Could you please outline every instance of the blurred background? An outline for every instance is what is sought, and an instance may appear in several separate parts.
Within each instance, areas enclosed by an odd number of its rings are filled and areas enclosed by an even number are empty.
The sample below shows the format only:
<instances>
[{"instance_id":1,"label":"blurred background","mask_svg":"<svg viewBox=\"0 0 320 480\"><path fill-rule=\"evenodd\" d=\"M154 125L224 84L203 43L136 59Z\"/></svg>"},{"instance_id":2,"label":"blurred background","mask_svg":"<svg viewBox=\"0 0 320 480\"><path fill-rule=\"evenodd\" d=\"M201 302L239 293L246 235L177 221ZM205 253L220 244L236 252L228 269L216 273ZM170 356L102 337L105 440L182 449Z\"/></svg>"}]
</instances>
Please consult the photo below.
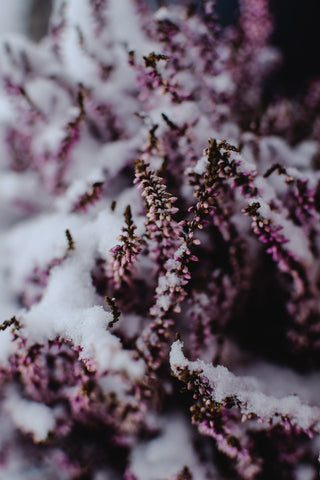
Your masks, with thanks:
<instances>
[{"instance_id":1,"label":"blurred background","mask_svg":"<svg viewBox=\"0 0 320 480\"><path fill-rule=\"evenodd\" d=\"M9 1L4 1L0 3L0 34L17 33L24 34L36 41L40 40L45 34L47 30L50 13L52 5L52 0L11 0Z\"/></svg>"},{"instance_id":2,"label":"blurred background","mask_svg":"<svg viewBox=\"0 0 320 480\"><path fill-rule=\"evenodd\" d=\"M272 39L272 43L282 51L283 57L283 66L276 80L289 94L293 94L314 76L320 75L320 55L318 51L320 44L320 0L269 0L270 8L275 20L275 26ZM48 26L48 22L53 0L10 0L10 2L1 2L0 11L0 34L13 33L21 33L36 41L40 40L46 33ZM227 26L236 22L238 11L238 0L216 0L218 17L222 26ZM201 13L201 0L152 0L144 0L153 10L170 3L196 3Z\"/></svg>"}]
</instances>

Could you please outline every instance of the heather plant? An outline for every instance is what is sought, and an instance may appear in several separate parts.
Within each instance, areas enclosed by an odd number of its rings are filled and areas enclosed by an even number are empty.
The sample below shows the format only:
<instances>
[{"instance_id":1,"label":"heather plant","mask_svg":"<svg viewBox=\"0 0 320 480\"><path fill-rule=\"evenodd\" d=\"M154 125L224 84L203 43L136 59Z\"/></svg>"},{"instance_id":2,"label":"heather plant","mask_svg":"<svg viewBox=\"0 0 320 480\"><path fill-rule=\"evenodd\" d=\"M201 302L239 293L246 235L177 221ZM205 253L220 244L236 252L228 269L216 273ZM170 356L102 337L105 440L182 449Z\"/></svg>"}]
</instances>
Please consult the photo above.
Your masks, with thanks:
<instances>
[{"instance_id":1,"label":"heather plant","mask_svg":"<svg viewBox=\"0 0 320 480\"><path fill-rule=\"evenodd\" d=\"M37 44L13 35L0 40L0 112L0 196L3 207L0 216L1 271L0 376L1 388L0 477L8 479L58 479L194 480L239 478L247 480L277 479L309 480L317 478L320 428L319 385L320 345L319 262L320 179L319 170L319 80L315 78L295 96L273 94L269 86L281 65L281 53L271 45L274 22L266 0L241 0L237 23L224 29L219 25L215 2L174 2L153 12L145 0L54 0L48 34Z\"/></svg>"}]
</instances>

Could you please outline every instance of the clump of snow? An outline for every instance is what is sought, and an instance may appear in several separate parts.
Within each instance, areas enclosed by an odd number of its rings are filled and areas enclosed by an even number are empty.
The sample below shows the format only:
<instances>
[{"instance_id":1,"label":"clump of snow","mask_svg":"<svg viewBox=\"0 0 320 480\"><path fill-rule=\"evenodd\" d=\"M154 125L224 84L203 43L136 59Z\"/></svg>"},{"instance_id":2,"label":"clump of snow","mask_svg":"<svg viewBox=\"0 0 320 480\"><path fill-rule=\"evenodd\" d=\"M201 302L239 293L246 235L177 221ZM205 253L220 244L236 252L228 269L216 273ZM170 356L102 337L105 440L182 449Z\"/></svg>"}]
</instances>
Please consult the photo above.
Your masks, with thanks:
<instances>
[{"instance_id":1,"label":"clump of snow","mask_svg":"<svg viewBox=\"0 0 320 480\"><path fill-rule=\"evenodd\" d=\"M50 432L54 431L55 425L55 418L53 410L42 403L32 401L21 398L15 391L11 391L7 397L5 403L5 410L11 418L16 427L25 433L31 434L35 442L42 442L46 440Z\"/></svg>"},{"instance_id":2,"label":"clump of snow","mask_svg":"<svg viewBox=\"0 0 320 480\"><path fill-rule=\"evenodd\" d=\"M234 397L238 399L241 405L241 411L244 415L253 414L257 415L262 421L267 422L271 419L279 422L281 416L289 417L291 422L304 429L312 427L319 432L320 430L320 408L303 404L298 397L294 395L286 396L280 399L275 398L273 395L268 396L258 390L259 386L253 377L237 377L222 365L214 366L207 364L200 360L191 362L186 359L182 350L184 343L178 340L171 346L170 359L170 363L173 373L178 376L180 370L186 368L191 372L197 373L206 383L207 379L212 390L212 397L217 402L224 402L226 398Z\"/></svg>"},{"instance_id":3,"label":"clump of snow","mask_svg":"<svg viewBox=\"0 0 320 480\"><path fill-rule=\"evenodd\" d=\"M172 478L180 473L184 467L188 467L190 472L193 472L194 477L198 480L205 480L209 478L206 471L201 464L196 452L192 445L191 438L191 431L186 421L181 414L172 414L162 419L161 422L162 433L149 442L142 442L134 447L130 460L130 471L140 480L157 480L160 478Z\"/></svg>"}]
</instances>

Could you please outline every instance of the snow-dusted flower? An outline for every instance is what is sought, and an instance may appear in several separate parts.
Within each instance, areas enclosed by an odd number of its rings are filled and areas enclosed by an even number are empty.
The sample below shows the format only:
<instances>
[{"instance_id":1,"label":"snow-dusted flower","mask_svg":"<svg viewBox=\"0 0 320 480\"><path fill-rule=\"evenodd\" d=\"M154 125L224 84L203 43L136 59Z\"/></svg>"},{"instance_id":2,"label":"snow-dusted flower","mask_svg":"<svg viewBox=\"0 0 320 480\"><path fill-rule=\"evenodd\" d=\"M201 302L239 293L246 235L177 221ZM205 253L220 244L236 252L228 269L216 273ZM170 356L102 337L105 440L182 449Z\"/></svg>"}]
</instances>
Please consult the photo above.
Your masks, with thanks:
<instances>
[{"instance_id":1,"label":"snow-dusted flower","mask_svg":"<svg viewBox=\"0 0 320 480\"><path fill-rule=\"evenodd\" d=\"M320 79L314 77L295 98L279 88L274 96L272 88L282 57L270 43L275 22L270 13L267 0L240 0L237 24L222 29L214 0L169 2L154 12L157 2L138 0L54 0L47 35L38 44L14 35L0 37L0 251L0 422L0 478L28 480L58 479L197 480L240 478L247 480L317 478L320 425L319 383L320 345L320 167Z\"/></svg>"}]
</instances>

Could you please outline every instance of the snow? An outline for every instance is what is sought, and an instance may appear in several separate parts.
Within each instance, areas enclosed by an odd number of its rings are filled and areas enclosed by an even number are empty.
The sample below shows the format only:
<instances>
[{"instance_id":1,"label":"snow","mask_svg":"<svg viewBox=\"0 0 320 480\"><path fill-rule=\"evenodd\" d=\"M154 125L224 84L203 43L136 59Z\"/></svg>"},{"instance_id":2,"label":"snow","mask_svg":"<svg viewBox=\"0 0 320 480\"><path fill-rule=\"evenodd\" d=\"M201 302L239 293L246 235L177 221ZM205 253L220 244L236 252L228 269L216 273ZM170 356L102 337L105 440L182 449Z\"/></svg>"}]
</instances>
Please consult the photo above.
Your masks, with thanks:
<instances>
[{"instance_id":1,"label":"snow","mask_svg":"<svg viewBox=\"0 0 320 480\"><path fill-rule=\"evenodd\" d=\"M31 434L35 442L41 442L46 440L49 434L55 427L55 421L54 414L51 408L48 407L44 404L21 398L17 393L12 390L6 398L4 408L9 415L16 426L25 433Z\"/></svg>"},{"instance_id":2,"label":"snow","mask_svg":"<svg viewBox=\"0 0 320 480\"><path fill-rule=\"evenodd\" d=\"M83 349L81 354L86 361L91 362L100 371L111 369L126 370L135 377L143 374L144 368L142 362L132 362L130 353L122 350L120 341L108 331L107 327L112 318L111 313L106 311L98 304L90 273L94 266L94 257L105 258L111 248L115 245L123 223L122 218L104 208L92 218L85 215L81 217L75 215L55 213L21 223L7 232L2 239L7 256L2 260L4 264L9 260L7 277L2 280L18 292L22 289L25 281L35 267L43 268L54 259L63 259L59 267L53 267L43 294L43 298L28 311L21 311L18 316L23 326L23 334L27 337L29 346L36 342L42 343L61 335ZM9 354L14 352L9 330L0 334L1 347L2 346L0 359L5 365ZM69 229L75 242L76 249L67 255L67 244L65 229Z\"/></svg>"},{"instance_id":3,"label":"snow","mask_svg":"<svg viewBox=\"0 0 320 480\"><path fill-rule=\"evenodd\" d=\"M251 412L259 417L262 424L225 422L226 438L217 439L217 447L237 462L242 453L227 441L231 434L245 443L251 427L267 431L272 428L268 422L281 422L281 414L308 433L311 429L320 432L319 388L319 374L310 373L303 378L289 369L257 363L254 356L250 357L252 369L245 365L245 358L236 356L228 335L233 321L225 311L236 311L232 296L250 288L255 280L255 264L260 265L262 246L250 230L251 219L240 212L249 200L237 189L234 203L231 195L218 195L217 200L226 200L226 212L236 210L228 220L248 253L243 271L233 267L233 247L228 244L231 262L223 272L225 252L219 259L222 228L218 225L200 232L199 260L211 259L190 269L195 281L183 289L189 277L185 268L180 276L175 273L181 266L181 257L188 253L184 242L161 267L155 265L145 227L144 200L133 184L133 160L142 155L154 170L160 169L169 190L180 196L178 219L197 201L185 177L175 178L187 164L187 171L202 175L207 167L207 156L200 153L210 138L222 138L235 145L247 144L242 154L230 152L230 160L236 160L240 172L259 174L255 182L260 193L249 202L259 201L261 215L272 221L289 241L283 245L301 264L315 293L318 289L318 263L310 246L306 228L294 224L282 199L287 190L284 177L274 174L266 179L260 176L274 161L283 164L289 173L315 187L320 175L313 164L318 148L318 142L308 139L292 148L287 140L276 136L260 137L246 133L241 136L241 112L237 121L232 113L237 76L248 72L240 57L235 62L232 42L228 36L216 42L217 59L212 70L206 59L205 36L207 27L195 16L187 20L180 5L159 9L156 19L177 22L179 32L174 36L175 47L153 42L146 32L147 17L135 15L140 3L132 0L108 0L106 26L99 31L91 8L104 3L87 0L67 0L65 26L36 45L16 34L26 32L26 18L31 4L26 0L11 0L0 7L0 38L8 39L9 47L0 49L1 77L23 86L30 104L17 88L12 95L0 87L0 202L4 207L0 214L0 297L2 322L15 314L21 325L16 342L10 327L0 332L0 372L4 376L0 442L6 479L53 478L50 465L70 468L63 480L84 474L74 471L67 453L70 438L78 446L90 449L86 438L60 437L62 419L49 399L55 398L55 392L28 389L28 378L11 377L16 363L30 361L30 367L47 376L46 366L33 361L27 350L34 345L46 346L57 337L78 352L86 367L81 373L98 385L89 395L74 371L59 409L80 399L77 414L70 410L70 427L84 424L90 435L100 420L103 431L111 432L116 445L128 445L128 470L140 480L174 479L187 465L194 479L222 478L213 465L211 445L209 460L200 459L194 443L197 433L184 409L181 398L175 398L175 386L161 364L159 372L148 370L153 346L158 347L159 335L155 332L148 337L152 315L175 322L172 331L180 331L195 359L192 342L196 332L188 320L194 291L198 301L193 311L205 322L201 354L208 362L187 360L180 341L173 342L170 355L171 369L176 376L184 367L211 387L213 400L223 403L226 397L237 397L244 420ZM111 327L112 314L104 299L105 294L117 297L117 291L107 271L111 248L117 244L124 225L123 212L127 205L131 206L134 220L144 243L132 282L125 293L145 296L125 305L119 321ZM158 70L172 86L177 82L195 96L178 104L156 87L154 93L143 87L143 56L151 52L172 54L171 61L158 63ZM81 118L80 137L65 158L56 154L80 113L78 89L83 90L85 115ZM74 212L74 204L100 180L103 184L102 197L84 211ZM221 308L221 317L217 319L217 331L222 328L221 365L213 366L210 362L220 339L210 331L212 310ZM88 475L97 480L120 477L113 473L112 457L108 465L94 464ZM44 466L36 465L42 452L33 445L34 458L28 459L28 441L46 442L52 434L59 436L45 447ZM276 58L270 50L261 49L255 63L264 71ZM30 145L32 166L24 166L24 154L29 162L29 153L18 137L9 143L10 129L21 133ZM148 130L157 123L158 151L148 153ZM302 463L293 473L297 480L312 478L309 467ZM221 302L212 297L212 275L218 272ZM237 473L252 479L259 467L253 463ZM168 128L162 113L187 133ZM135 50L136 69L128 66L128 52ZM70 230L76 249L69 249L65 231ZM64 0L55 0L54 5L56 20ZM253 459L253 440L245 454L248 461ZM157 410L163 392L165 399L161 413ZM14 435L27 434L16 446ZM81 400L87 403L88 412L81 412ZM87 416L94 415L93 426L86 424ZM102 277L98 288L94 280L96 273ZM54 183L60 172L63 178L58 186ZM118 203L112 213L110 204L114 199ZM275 198L279 209L269 207ZM113 411L114 393L119 400ZM129 440L123 436L123 431L130 431ZM172 249L176 248L176 239L172 238ZM175 166L175 153L181 164ZM83 36L83 45L79 40L79 31ZM165 172L165 163L173 170ZM175 315L167 314L175 306ZM253 99L258 89L252 88ZM302 298L302 307L309 308ZM173 223L179 233L180 225Z\"/></svg>"},{"instance_id":4,"label":"snow","mask_svg":"<svg viewBox=\"0 0 320 480\"><path fill-rule=\"evenodd\" d=\"M11 33L26 33L26 18L29 12L30 6L30 0L11 0L8 2L2 2L0 9L0 35Z\"/></svg>"},{"instance_id":5,"label":"snow","mask_svg":"<svg viewBox=\"0 0 320 480\"><path fill-rule=\"evenodd\" d=\"M27 276L30 275L34 267L44 267L53 259L62 257L65 253L67 245L66 241L65 232L67 228L72 232L77 231L80 227L78 218L64 215L56 214L49 215L47 214L28 221L21 222L6 233L3 238L4 246L10 259L9 279L17 290L21 288Z\"/></svg>"},{"instance_id":6,"label":"snow","mask_svg":"<svg viewBox=\"0 0 320 480\"><path fill-rule=\"evenodd\" d=\"M163 431L158 437L148 442L142 442L135 446L131 455L130 470L140 480L157 480L161 478L171 478L181 472L186 465L197 480L205 480L209 478L206 474L205 469L201 466L195 450L192 447L190 426L180 413L175 413L162 419L161 424Z\"/></svg>"},{"instance_id":7,"label":"snow","mask_svg":"<svg viewBox=\"0 0 320 480\"><path fill-rule=\"evenodd\" d=\"M300 465L296 470L294 480L313 480L314 478L314 469L309 465Z\"/></svg>"},{"instance_id":8,"label":"snow","mask_svg":"<svg viewBox=\"0 0 320 480\"><path fill-rule=\"evenodd\" d=\"M287 242L283 245L286 250L293 252L297 259L302 261L303 264L309 267L312 267L314 260L309 248L309 240L306 236L303 230L287 219L288 215L285 204L282 208L281 214L271 210L269 204L276 196L273 188L263 177L257 177L255 180L255 184L259 190L260 195L258 197L250 199L249 204L257 202L261 205L258 211L264 218L269 219L273 222L274 226L282 226L280 233L286 238Z\"/></svg>"},{"instance_id":9,"label":"snow","mask_svg":"<svg viewBox=\"0 0 320 480\"><path fill-rule=\"evenodd\" d=\"M169 19L171 19L170 12L169 14L168 8L163 6L164 7L159 8L155 13L155 18L159 21L163 21Z\"/></svg>"},{"instance_id":10,"label":"snow","mask_svg":"<svg viewBox=\"0 0 320 480\"><path fill-rule=\"evenodd\" d=\"M235 86L229 73L225 72L223 72L213 77L209 85L218 93L231 93L235 90Z\"/></svg>"},{"instance_id":11,"label":"snow","mask_svg":"<svg viewBox=\"0 0 320 480\"><path fill-rule=\"evenodd\" d=\"M315 141L310 140L299 143L295 147L290 147L285 140L277 136L267 136L261 138L259 142L260 155L260 159L262 163L262 169L266 169L275 162L285 167L289 165L298 168L302 172L309 171L312 165L312 161L317 152L317 145Z\"/></svg>"},{"instance_id":12,"label":"snow","mask_svg":"<svg viewBox=\"0 0 320 480\"><path fill-rule=\"evenodd\" d=\"M9 329L5 330L7 331L1 332L0 339L0 362L4 367L9 366L9 356L15 352L15 346L12 340L12 335ZM2 318L10 318L14 313L14 306L7 307L7 311L2 305L1 308L3 316Z\"/></svg>"},{"instance_id":13,"label":"snow","mask_svg":"<svg viewBox=\"0 0 320 480\"><path fill-rule=\"evenodd\" d=\"M110 0L108 9L110 21L113 34L113 39L117 41L125 47L127 51L134 50L137 56L145 55L154 50L154 43L144 35L135 12L133 3L128 0Z\"/></svg>"},{"instance_id":14,"label":"snow","mask_svg":"<svg viewBox=\"0 0 320 480\"><path fill-rule=\"evenodd\" d=\"M316 431L320 432L320 408L307 405L302 403L297 395L289 395L278 399L271 395L266 395L259 390L259 386L255 378L249 377L237 377L225 367L221 365L215 367L200 360L191 362L186 359L182 350L184 343L178 340L171 346L170 359L171 368L174 374L178 375L180 370L187 367L189 371L195 373L204 379L208 379L210 385L213 389L212 395L214 400L218 402L223 402L228 397L236 397L241 403L241 412L245 415L252 413L256 414L263 422L268 422L271 418L274 423L280 422L281 415L289 417L291 422L306 430L313 426Z\"/></svg>"},{"instance_id":15,"label":"snow","mask_svg":"<svg viewBox=\"0 0 320 480\"><path fill-rule=\"evenodd\" d=\"M208 163L208 157L205 155L203 155L197 162L194 168L190 169L187 170L191 172L194 171L196 174L201 175L204 173L205 173Z\"/></svg>"},{"instance_id":16,"label":"snow","mask_svg":"<svg viewBox=\"0 0 320 480\"><path fill-rule=\"evenodd\" d=\"M61 257L66 250L66 238L63 239L65 228L69 227L77 248L63 262L58 268L53 267L42 300L26 312L22 312L22 322L29 344L45 342L58 336L68 339L78 346L82 347L82 355L85 360L92 360L97 368L101 371L109 369L126 369L134 375L139 375L143 372L141 362L130 362L130 354L122 350L120 340L107 331L107 325L112 319L111 313L104 311L103 307L96 304L96 296L92 282L90 272L93 267L92 262L96 255L104 257L115 243L117 236L121 230L121 220L116 218L113 214L101 211L94 220L84 225L79 220L68 224L65 217L59 215L46 219L44 224L36 224L39 229L38 234L42 241L42 250L38 241L28 243L30 248L24 264L17 257L16 263L21 283L32 266L35 259L39 262L46 264L51 257ZM52 242L55 236L52 232L60 232L60 240ZM95 237L91 234L95 230ZM19 281L16 277L15 283Z\"/></svg>"},{"instance_id":17,"label":"snow","mask_svg":"<svg viewBox=\"0 0 320 480\"><path fill-rule=\"evenodd\" d=\"M242 357L237 358L235 354L231 369L238 376L247 376L254 377L258 385L258 389L267 395L273 395L279 398L290 395L298 395L302 402L316 405L320 395L320 376L318 372L313 372L301 374L290 368L255 359L246 360ZM237 347L233 346L233 351Z\"/></svg>"},{"instance_id":18,"label":"snow","mask_svg":"<svg viewBox=\"0 0 320 480\"><path fill-rule=\"evenodd\" d=\"M78 26L82 31L86 31L89 14L88 5L86 0L70 0L67 4L67 27L64 34L64 46L63 53L65 61L68 66L68 72L75 81L85 83L86 79L96 77L96 68L94 62L85 55L79 44L79 39L77 29Z\"/></svg>"}]
</instances>

